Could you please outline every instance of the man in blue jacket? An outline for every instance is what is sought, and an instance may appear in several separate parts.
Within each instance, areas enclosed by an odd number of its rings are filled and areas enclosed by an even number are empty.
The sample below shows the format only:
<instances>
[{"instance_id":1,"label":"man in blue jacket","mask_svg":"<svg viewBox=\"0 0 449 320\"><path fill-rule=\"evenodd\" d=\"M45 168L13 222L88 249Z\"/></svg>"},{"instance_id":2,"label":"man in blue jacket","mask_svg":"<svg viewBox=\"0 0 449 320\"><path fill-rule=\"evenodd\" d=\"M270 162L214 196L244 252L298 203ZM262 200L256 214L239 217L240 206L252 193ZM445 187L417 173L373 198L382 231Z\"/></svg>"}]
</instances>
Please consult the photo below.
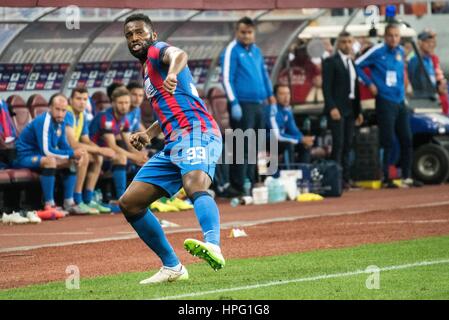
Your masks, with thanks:
<instances>
[{"instance_id":1,"label":"man in blue jacket","mask_svg":"<svg viewBox=\"0 0 449 320\"><path fill-rule=\"evenodd\" d=\"M255 24L250 18L244 17L236 23L235 38L225 49L221 57L221 63L223 75L223 85L225 89L230 107L231 121L233 129L241 129L244 131L248 129L263 129L265 124L264 115L264 109L267 99L270 105L274 104L275 100L272 90L272 84L270 80L261 50L255 45ZM245 178L249 178L252 183L255 183L256 164L248 164L248 145L245 143L244 156L244 164L236 167L234 179L235 188L242 192Z\"/></svg>"},{"instance_id":2,"label":"man in blue jacket","mask_svg":"<svg viewBox=\"0 0 449 320\"><path fill-rule=\"evenodd\" d=\"M286 85L274 85L274 92L276 96L277 104L270 106L270 108L266 108L266 128L270 130L271 134L270 139L276 139L278 143L278 148L279 154L284 154L284 161L287 167L291 163L297 161L305 163L310 162L310 147L312 147L314 142L314 136L304 136L296 125L290 104L291 97L290 88ZM299 150L300 156L297 160L294 156L297 145Z\"/></svg>"},{"instance_id":3,"label":"man in blue jacket","mask_svg":"<svg viewBox=\"0 0 449 320\"><path fill-rule=\"evenodd\" d=\"M63 169L64 177L64 209L73 214L78 214L85 213L75 203L73 198L76 179L76 166L84 166L88 165L88 160L87 153L82 149L72 149L66 140L64 119L66 115L68 103L67 98L61 94L55 94L50 98L49 105L49 111L40 115L27 125L21 133L16 143L17 155L14 166L20 168L27 168L40 171L40 180L45 202L45 209L56 208L54 200L55 177L56 169Z\"/></svg>"},{"instance_id":4,"label":"man in blue jacket","mask_svg":"<svg viewBox=\"0 0 449 320\"><path fill-rule=\"evenodd\" d=\"M404 79L405 75L405 57L404 50L400 44L400 26L396 23L390 23L385 28L384 39L384 43L377 44L356 60L356 70L363 82L368 86L376 101L376 113L379 129L379 136L380 144L384 151L383 156L383 186L387 188L397 188L389 176L389 165L393 144L395 131L400 142L401 152L402 186L419 186L421 183L415 182L411 179L412 151L412 136L410 127L409 112L405 104L405 83ZM371 72L371 78L364 72L364 68L369 68Z\"/></svg>"}]
</instances>

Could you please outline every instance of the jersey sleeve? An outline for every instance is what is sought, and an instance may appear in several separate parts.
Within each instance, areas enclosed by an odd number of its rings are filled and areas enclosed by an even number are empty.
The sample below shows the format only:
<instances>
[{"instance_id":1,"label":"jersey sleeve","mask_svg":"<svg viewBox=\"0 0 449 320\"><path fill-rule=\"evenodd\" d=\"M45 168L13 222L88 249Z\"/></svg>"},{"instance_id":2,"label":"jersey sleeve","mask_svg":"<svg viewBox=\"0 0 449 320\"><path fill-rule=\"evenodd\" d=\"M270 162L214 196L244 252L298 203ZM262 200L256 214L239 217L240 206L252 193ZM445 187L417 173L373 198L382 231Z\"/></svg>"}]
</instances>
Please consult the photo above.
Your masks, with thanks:
<instances>
[{"instance_id":1,"label":"jersey sleeve","mask_svg":"<svg viewBox=\"0 0 449 320\"><path fill-rule=\"evenodd\" d=\"M110 133L113 133L113 120L106 115L108 114L103 114L100 119L99 128L99 133L102 135Z\"/></svg>"},{"instance_id":2,"label":"jersey sleeve","mask_svg":"<svg viewBox=\"0 0 449 320\"><path fill-rule=\"evenodd\" d=\"M53 136L57 135L51 125L51 118L49 114L44 115L42 118L43 121L39 121L39 124L36 123L34 127L39 145L41 149L41 152L47 156L50 156L62 159L67 159L72 157L74 153L70 147L58 148L53 147L52 142ZM62 130L63 140L65 139L65 129L63 126ZM61 146L58 142L58 146L61 147ZM68 146L67 140L66 142L67 146Z\"/></svg>"},{"instance_id":3,"label":"jersey sleeve","mask_svg":"<svg viewBox=\"0 0 449 320\"><path fill-rule=\"evenodd\" d=\"M151 46L150 47L148 51L148 58L162 62L166 49L167 49L171 46L170 45L164 42L157 42Z\"/></svg>"},{"instance_id":4,"label":"jersey sleeve","mask_svg":"<svg viewBox=\"0 0 449 320\"><path fill-rule=\"evenodd\" d=\"M273 96L273 88L272 84L268 70L268 68L265 62L264 57L262 52L259 47L258 50L258 51L261 58L261 67L260 65L262 76L263 74L263 80L265 88L266 94L267 95L266 97L267 99L272 96Z\"/></svg>"},{"instance_id":5,"label":"jersey sleeve","mask_svg":"<svg viewBox=\"0 0 449 320\"><path fill-rule=\"evenodd\" d=\"M73 128L74 128L75 124L73 113L68 111L66 114L64 121L66 126Z\"/></svg>"},{"instance_id":6,"label":"jersey sleeve","mask_svg":"<svg viewBox=\"0 0 449 320\"><path fill-rule=\"evenodd\" d=\"M130 122L128 118L125 117L123 128L121 131L127 133L125 132L130 132L131 128Z\"/></svg>"},{"instance_id":7,"label":"jersey sleeve","mask_svg":"<svg viewBox=\"0 0 449 320\"><path fill-rule=\"evenodd\" d=\"M364 70L365 67L370 67L374 64L376 63L377 55L377 46L375 46L369 50L361 56L355 61L355 65L356 71L363 83L368 86L372 84L373 82L369 76L368 76Z\"/></svg>"},{"instance_id":8,"label":"jersey sleeve","mask_svg":"<svg viewBox=\"0 0 449 320\"><path fill-rule=\"evenodd\" d=\"M234 41L229 44L224 51L221 56L221 62L223 77L223 86L225 90L228 100L231 105L235 105L239 104L237 97L235 88L234 83L235 85L235 80L238 68L238 58L237 53L235 49L236 42Z\"/></svg>"}]
</instances>

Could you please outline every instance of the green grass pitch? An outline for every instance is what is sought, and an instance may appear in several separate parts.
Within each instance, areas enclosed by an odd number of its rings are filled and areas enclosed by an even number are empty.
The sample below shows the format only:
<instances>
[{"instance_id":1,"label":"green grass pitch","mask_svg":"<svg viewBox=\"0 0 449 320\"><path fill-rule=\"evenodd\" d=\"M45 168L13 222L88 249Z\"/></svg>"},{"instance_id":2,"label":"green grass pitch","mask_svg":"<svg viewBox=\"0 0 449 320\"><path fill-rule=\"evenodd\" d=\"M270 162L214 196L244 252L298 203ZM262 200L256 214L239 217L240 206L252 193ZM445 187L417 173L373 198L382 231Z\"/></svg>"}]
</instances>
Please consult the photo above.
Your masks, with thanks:
<instances>
[{"instance_id":1,"label":"green grass pitch","mask_svg":"<svg viewBox=\"0 0 449 320\"><path fill-rule=\"evenodd\" d=\"M83 278L81 269L80 289L68 290L64 281L0 291L0 299L177 299L340 299L449 299L449 236L379 244L373 244L341 249L318 250L310 252L248 259L228 259L225 269L215 272L206 263L195 263L187 266L190 276L189 281L145 286L139 285L139 281L152 275L156 270L140 273L128 273L92 278ZM393 267L393 270L380 271L379 276L378 289L368 289L365 283L373 284L369 279L376 279L376 274L362 272L372 265L382 268ZM429 265L415 265L425 261L429 262Z\"/></svg>"}]
</instances>

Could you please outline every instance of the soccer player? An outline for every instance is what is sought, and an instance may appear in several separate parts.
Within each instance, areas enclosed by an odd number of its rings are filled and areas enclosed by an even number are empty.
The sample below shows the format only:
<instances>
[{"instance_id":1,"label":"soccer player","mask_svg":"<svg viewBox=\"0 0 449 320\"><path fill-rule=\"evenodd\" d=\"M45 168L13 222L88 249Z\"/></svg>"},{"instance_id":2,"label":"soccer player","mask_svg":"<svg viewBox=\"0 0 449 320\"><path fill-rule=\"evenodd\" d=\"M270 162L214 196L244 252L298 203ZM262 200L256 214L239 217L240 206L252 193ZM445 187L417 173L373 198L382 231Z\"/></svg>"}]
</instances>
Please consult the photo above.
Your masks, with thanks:
<instances>
[{"instance_id":1,"label":"soccer player","mask_svg":"<svg viewBox=\"0 0 449 320\"><path fill-rule=\"evenodd\" d=\"M143 166L148 159L146 154L135 150L129 143L129 135L130 128L129 121L126 115L129 111L131 100L129 92L126 88L122 86L115 89L112 94L112 107L105 110L96 115L89 126L89 132L91 140L96 144L102 147L108 147L114 151L116 155L112 161L112 167L113 179L115 187L115 191L117 199L125 192L127 180L126 171L126 167L128 159L139 166Z\"/></svg>"},{"instance_id":2,"label":"soccer player","mask_svg":"<svg viewBox=\"0 0 449 320\"><path fill-rule=\"evenodd\" d=\"M80 148L73 149L67 142L65 132L65 125L64 120L66 115L68 102L66 97L60 93L51 96L49 103L49 111L38 116L24 128L20 135L16 144L17 152L17 158L13 166L20 168L27 168L36 170L40 170L40 180L45 202L45 210L61 211L56 209L54 198L55 177L56 169L62 169L64 174L64 210L66 210L71 214L79 214L84 212L75 203L73 197L76 178L76 170L87 166L88 162L87 154L84 149Z\"/></svg>"},{"instance_id":3,"label":"soccer player","mask_svg":"<svg viewBox=\"0 0 449 320\"><path fill-rule=\"evenodd\" d=\"M145 91L150 100L157 119L146 131L133 134L130 139L133 146L140 150L162 131L165 137L165 148L152 157L139 171L125 193L119 200L119 204L126 218L140 237L162 260L163 267L156 274L140 283L146 284L188 279L188 272L180 262L172 247L169 243L158 220L148 208L149 204L163 196L172 196L183 186L187 195L193 201L195 213L201 226L205 242L193 239L186 239L183 246L192 254L207 261L214 270L224 267L225 262L220 249L220 236L219 213L216 203L207 191L213 178L216 164L221 154L222 146L222 139L216 123L199 97L190 72L187 66L187 54L180 49L158 40L151 20L144 14L134 14L126 18L124 25L124 32L128 47L132 55L142 62Z\"/></svg>"},{"instance_id":4,"label":"soccer player","mask_svg":"<svg viewBox=\"0 0 449 320\"><path fill-rule=\"evenodd\" d=\"M88 153L90 165L83 168L77 171L77 179L75 188L74 199L75 203L86 213L92 214L105 213L109 213L111 209L103 206L97 202L93 200L93 193L100 174L103 161L103 157L112 158L115 156L115 152L110 148L100 147L90 140L87 120L84 113L88 100L88 92L86 88L82 87L77 87L72 90L70 98L70 103L66 117L66 133L68 142L72 148L82 148ZM82 193L85 182L84 195L84 202Z\"/></svg>"}]
</instances>

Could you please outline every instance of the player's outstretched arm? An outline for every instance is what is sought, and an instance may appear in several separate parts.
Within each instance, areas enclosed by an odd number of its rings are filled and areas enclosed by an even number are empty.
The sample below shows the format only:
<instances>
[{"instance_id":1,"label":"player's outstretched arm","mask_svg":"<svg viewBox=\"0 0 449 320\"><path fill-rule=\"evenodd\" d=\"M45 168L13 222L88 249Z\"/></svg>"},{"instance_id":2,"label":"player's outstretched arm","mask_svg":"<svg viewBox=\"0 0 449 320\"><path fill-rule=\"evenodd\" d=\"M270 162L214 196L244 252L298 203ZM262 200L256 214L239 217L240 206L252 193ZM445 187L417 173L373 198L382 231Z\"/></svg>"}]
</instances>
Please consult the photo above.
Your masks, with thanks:
<instances>
[{"instance_id":1,"label":"player's outstretched arm","mask_svg":"<svg viewBox=\"0 0 449 320\"><path fill-rule=\"evenodd\" d=\"M176 88L177 84L177 76L187 65L188 57L186 52L176 47L170 47L166 49L163 58L163 63L169 65L169 68L166 79L164 81L163 86L166 91L173 94Z\"/></svg>"}]
</instances>

